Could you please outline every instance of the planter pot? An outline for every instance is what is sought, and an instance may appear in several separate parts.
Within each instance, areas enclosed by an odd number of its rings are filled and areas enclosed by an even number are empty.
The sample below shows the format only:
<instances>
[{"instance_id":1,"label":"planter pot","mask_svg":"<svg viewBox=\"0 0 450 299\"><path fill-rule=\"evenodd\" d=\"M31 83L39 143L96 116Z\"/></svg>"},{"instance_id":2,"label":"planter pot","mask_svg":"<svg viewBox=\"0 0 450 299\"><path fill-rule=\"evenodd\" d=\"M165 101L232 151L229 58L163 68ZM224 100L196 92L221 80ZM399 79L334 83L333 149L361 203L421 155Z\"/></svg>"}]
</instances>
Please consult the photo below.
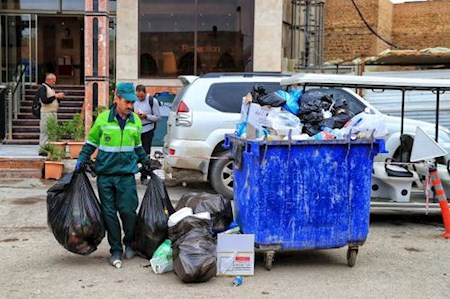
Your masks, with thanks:
<instances>
[{"instance_id":1,"label":"planter pot","mask_svg":"<svg viewBox=\"0 0 450 299\"><path fill-rule=\"evenodd\" d=\"M70 141L67 143L69 150L69 155L70 159L77 159L79 156L81 150L85 142L83 141Z\"/></svg>"},{"instance_id":2,"label":"planter pot","mask_svg":"<svg viewBox=\"0 0 450 299\"><path fill-rule=\"evenodd\" d=\"M59 180L62 176L63 175L64 163L59 161L45 161L45 174L44 178L47 179L54 179Z\"/></svg>"},{"instance_id":3,"label":"planter pot","mask_svg":"<svg viewBox=\"0 0 450 299\"><path fill-rule=\"evenodd\" d=\"M54 145L56 148L65 152L66 148L66 146L67 142L61 141L58 141L54 142L50 142L50 144Z\"/></svg>"}]
</instances>

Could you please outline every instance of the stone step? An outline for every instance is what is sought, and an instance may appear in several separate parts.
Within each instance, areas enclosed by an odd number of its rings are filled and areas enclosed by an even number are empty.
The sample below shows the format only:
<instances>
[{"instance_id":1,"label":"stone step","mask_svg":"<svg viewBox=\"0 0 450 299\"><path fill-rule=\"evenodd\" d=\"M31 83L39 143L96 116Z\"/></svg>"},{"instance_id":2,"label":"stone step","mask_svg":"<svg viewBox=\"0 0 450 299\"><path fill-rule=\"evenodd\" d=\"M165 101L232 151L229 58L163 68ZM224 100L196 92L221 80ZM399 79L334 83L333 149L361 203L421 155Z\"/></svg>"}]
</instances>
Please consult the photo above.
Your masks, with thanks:
<instances>
[{"instance_id":1,"label":"stone step","mask_svg":"<svg viewBox=\"0 0 450 299\"><path fill-rule=\"evenodd\" d=\"M58 110L58 113L69 114L75 114L81 112L81 107L62 107L60 106ZM26 107L22 106L20 109L20 115L26 114L24 115L28 116L31 114L32 108L31 106ZM19 117L20 119L20 116Z\"/></svg>"},{"instance_id":2,"label":"stone step","mask_svg":"<svg viewBox=\"0 0 450 299\"><path fill-rule=\"evenodd\" d=\"M18 158L13 157L9 158L0 158L0 178L42 178L42 175L44 167L44 158Z\"/></svg>"},{"instance_id":3,"label":"stone step","mask_svg":"<svg viewBox=\"0 0 450 299\"><path fill-rule=\"evenodd\" d=\"M40 170L36 169L11 169L7 170L2 170L0 173L0 178L14 178L31 179L29 178L41 179L43 176L43 169Z\"/></svg>"},{"instance_id":4,"label":"stone step","mask_svg":"<svg viewBox=\"0 0 450 299\"><path fill-rule=\"evenodd\" d=\"M68 120L73 119L73 117L75 113L70 112L68 113L64 110L60 109L62 110L58 110L58 120L62 121L63 120ZM31 116L32 117L38 121L39 124L39 119L35 118L28 113L19 113L18 115L18 119L13 121L13 127L15 123L15 122L19 120L30 120ZM81 112L81 109L80 111L77 112Z\"/></svg>"},{"instance_id":5,"label":"stone step","mask_svg":"<svg viewBox=\"0 0 450 299\"><path fill-rule=\"evenodd\" d=\"M83 103L85 96L84 98L84 93L83 95L75 96L68 96L61 100L60 105L65 103L76 102L78 103L79 102ZM32 105L32 103L34 99L34 95L26 95L24 99L21 103L21 105Z\"/></svg>"},{"instance_id":6,"label":"stone step","mask_svg":"<svg viewBox=\"0 0 450 299\"><path fill-rule=\"evenodd\" d=\"M4 144L15 145L35 145L39 144L39 140L37 139L15 139L17 140L9 139L4 139L2 143Z\"/></svg>"},{"instance_id":7,"label":"stone step","mask_svg":"<svg viewBox=\"0 0 450 299\"><path fill-rule=\"evenodd\" d=\"M40 127L38 126L17 126L12 129L13 133L38 133L38 135L40 131Z\"/></svg>"}]
</instances>

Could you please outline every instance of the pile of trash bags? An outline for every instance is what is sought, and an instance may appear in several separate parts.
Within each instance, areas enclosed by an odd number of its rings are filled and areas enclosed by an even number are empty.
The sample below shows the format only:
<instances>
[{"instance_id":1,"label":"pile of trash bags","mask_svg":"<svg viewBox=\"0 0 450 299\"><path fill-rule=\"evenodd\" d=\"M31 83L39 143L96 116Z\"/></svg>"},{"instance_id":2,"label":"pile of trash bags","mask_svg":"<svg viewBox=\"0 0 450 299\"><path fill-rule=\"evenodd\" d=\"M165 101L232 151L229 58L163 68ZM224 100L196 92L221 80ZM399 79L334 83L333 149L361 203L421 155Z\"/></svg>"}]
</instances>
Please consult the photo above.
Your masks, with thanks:
<instances>
[{"instance_id":1,"label":"pile of trash bags","mask_svg":"<svg viewBox=\"0 0 450 299\"><path fill-rule=\"evenodd\" d=\"M175 273L180 280L186 283L199 282L205 282L212 278L216 273L216 241L214 237L217 233L226 231L233 221L233 215L231 201L218 194L212 194L204 192L191 192L183 195L178 203L176 207L176 212L170 216L168 223L169 229L169 237L172 242L173 258L173 269Z\"/></svg>"},{"instance_id":2,"label":"pile of trash bags","mask_svg":"<svg viewBox=\"0 0 450 299\"><path fill-rule=\"evenodd\" d=\"M323 127L334 129L341 129L354 115L349 109L345 99L334 99L322 92L314 90L308 90L301 96L299 118L304 123L303 132L311 136L315 135L320 132L321 132Z\"/></svg>"},{"instance_id":3,"label":"pile of trash bags","mask_svg":"<svg viewBox=\"0 0 450 299\"><path fill-rule=\"evenodd\" d=\"M204 192L191 192L183 195L180 199L176 207L177 211L185 207L189 207L192 208L194 214L205 212L210 213L212 221L212 228L214 234L220 233L226 230L229 226L233 220L233 215L231 203L231 200L228 199L219 194L212 194Z\"/></svg>"},{"instance_id":4,"label":"pile of trash bags","mask_svg":"<svg viewBox=\"0 0 450 299\"><path fill-rule=\"evenodd\" d=\"M149 182L138 213L135 234L134 248L139 255L147 259L151 259L155 251L168 237L168 220L170 215L175 211L171 203L165 186L163 182L157 175L150 171L149 176Z\"/></svg>"},{"instance_id":5,"label":"pile of trash bags","mask_svg":"<svg viewBox=\"0 0 450 299\"><path fill-rule=\"evenodd\" d=\"M267 93L263 86L255 85L252 91L244 98L241 113L241 122L237 124L236 133L238 137L261 139L261 138L306 140L311 139L320 140L341 139L350 137L354 139L361 138L381 137L387 134L383 115L368 114L363 112L356 115L351 111L347 102L344 98L339 97L339 93L327 93L320 89L312 89L305 91L293 89L287 91L283 90ZM255 132L251 134L247 131L249 123Z\"/></svg>"},{"instance_id":6,"label":"pile of trash bags","mask_svg":"<svg viewBox=\"0 0 450 299\"><path fill-rule=\"evenodd\" d=\"M208 218L200 218L193 215L182 219L172 227L169 228L169 236L172 242L173 258L173 268L175 273L180 280L186 283L194 283L206 282L216 275L216 242L211 233L211 222Z\"/></svg>"},{"instance_id":7,"label":"pile of trash bags","mask_svg":"<svg viewBox=\"0 0 450 299\"><path fill-rule=\"evenodd\" d=\"M82 255L87 255L95 251L105 235L105 229L101 211L100 204L84 171L67 174L47 191L47 221L57 241L66 249L74 253Z\"/></svg>"}]
</instances>

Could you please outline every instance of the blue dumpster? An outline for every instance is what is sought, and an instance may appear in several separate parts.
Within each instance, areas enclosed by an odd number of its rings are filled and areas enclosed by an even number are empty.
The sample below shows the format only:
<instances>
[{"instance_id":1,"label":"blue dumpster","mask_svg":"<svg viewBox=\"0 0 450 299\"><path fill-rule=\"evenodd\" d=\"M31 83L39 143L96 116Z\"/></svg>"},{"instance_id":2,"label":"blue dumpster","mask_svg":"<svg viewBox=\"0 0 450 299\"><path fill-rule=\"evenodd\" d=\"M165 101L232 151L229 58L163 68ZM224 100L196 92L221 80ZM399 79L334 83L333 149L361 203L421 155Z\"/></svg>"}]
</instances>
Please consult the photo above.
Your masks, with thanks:
<instances>
[{"instance_id":1,"label":"blue dumpster","mask_svg":"<svg viewBox=\"0 0 450 299\"><path fill-rule=\"evenodd\" d=\"M374 155L385 150L383 140L376 141L364 140L342 140L324 141L320 140L302 141L257 141L241 139L227 134L226 143L231 149L234 165L234 203L236 219L244 234L255 234L255 246L265 252L265 267L270 270L275 252L279 250L296 250L334 248L349 246L347 260L349 267L354 265L359 246L365 242L369 228L371 182Z\"/></svg>"}]
</instances>

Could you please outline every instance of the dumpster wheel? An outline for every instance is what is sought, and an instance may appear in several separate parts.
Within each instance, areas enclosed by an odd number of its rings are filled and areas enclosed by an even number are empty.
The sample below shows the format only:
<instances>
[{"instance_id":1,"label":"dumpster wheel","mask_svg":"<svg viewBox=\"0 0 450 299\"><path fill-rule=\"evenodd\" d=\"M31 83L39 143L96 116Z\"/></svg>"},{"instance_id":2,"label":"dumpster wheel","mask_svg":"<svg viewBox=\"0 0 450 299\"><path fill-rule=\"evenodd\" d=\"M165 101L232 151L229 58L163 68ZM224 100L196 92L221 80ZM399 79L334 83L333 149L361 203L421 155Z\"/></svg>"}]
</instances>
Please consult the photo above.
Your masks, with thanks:
<instances>
[{"instance_id":1,"label":"dumpster wheel","mask_svg":"<svg viewBox=\"0 0 450 299\"><path fill-rule=\"evenodd\" d=\"M347 263L349 267L353 267L355 265L358 252L358 247L349 247L347 251Z\"/></svg>"},{"instance_id":2,"label":"dumpster wheel","mask_svg":"<svg viewBox=\"0 0 450 299\"><path fill-rule=\"evenodd\" d=\"M267 251L263 253L265 254L264 255L265 267L269 272L272 268L272 265L274 260L275 252L276 251Z\"/></svg>"}]
</instances>

